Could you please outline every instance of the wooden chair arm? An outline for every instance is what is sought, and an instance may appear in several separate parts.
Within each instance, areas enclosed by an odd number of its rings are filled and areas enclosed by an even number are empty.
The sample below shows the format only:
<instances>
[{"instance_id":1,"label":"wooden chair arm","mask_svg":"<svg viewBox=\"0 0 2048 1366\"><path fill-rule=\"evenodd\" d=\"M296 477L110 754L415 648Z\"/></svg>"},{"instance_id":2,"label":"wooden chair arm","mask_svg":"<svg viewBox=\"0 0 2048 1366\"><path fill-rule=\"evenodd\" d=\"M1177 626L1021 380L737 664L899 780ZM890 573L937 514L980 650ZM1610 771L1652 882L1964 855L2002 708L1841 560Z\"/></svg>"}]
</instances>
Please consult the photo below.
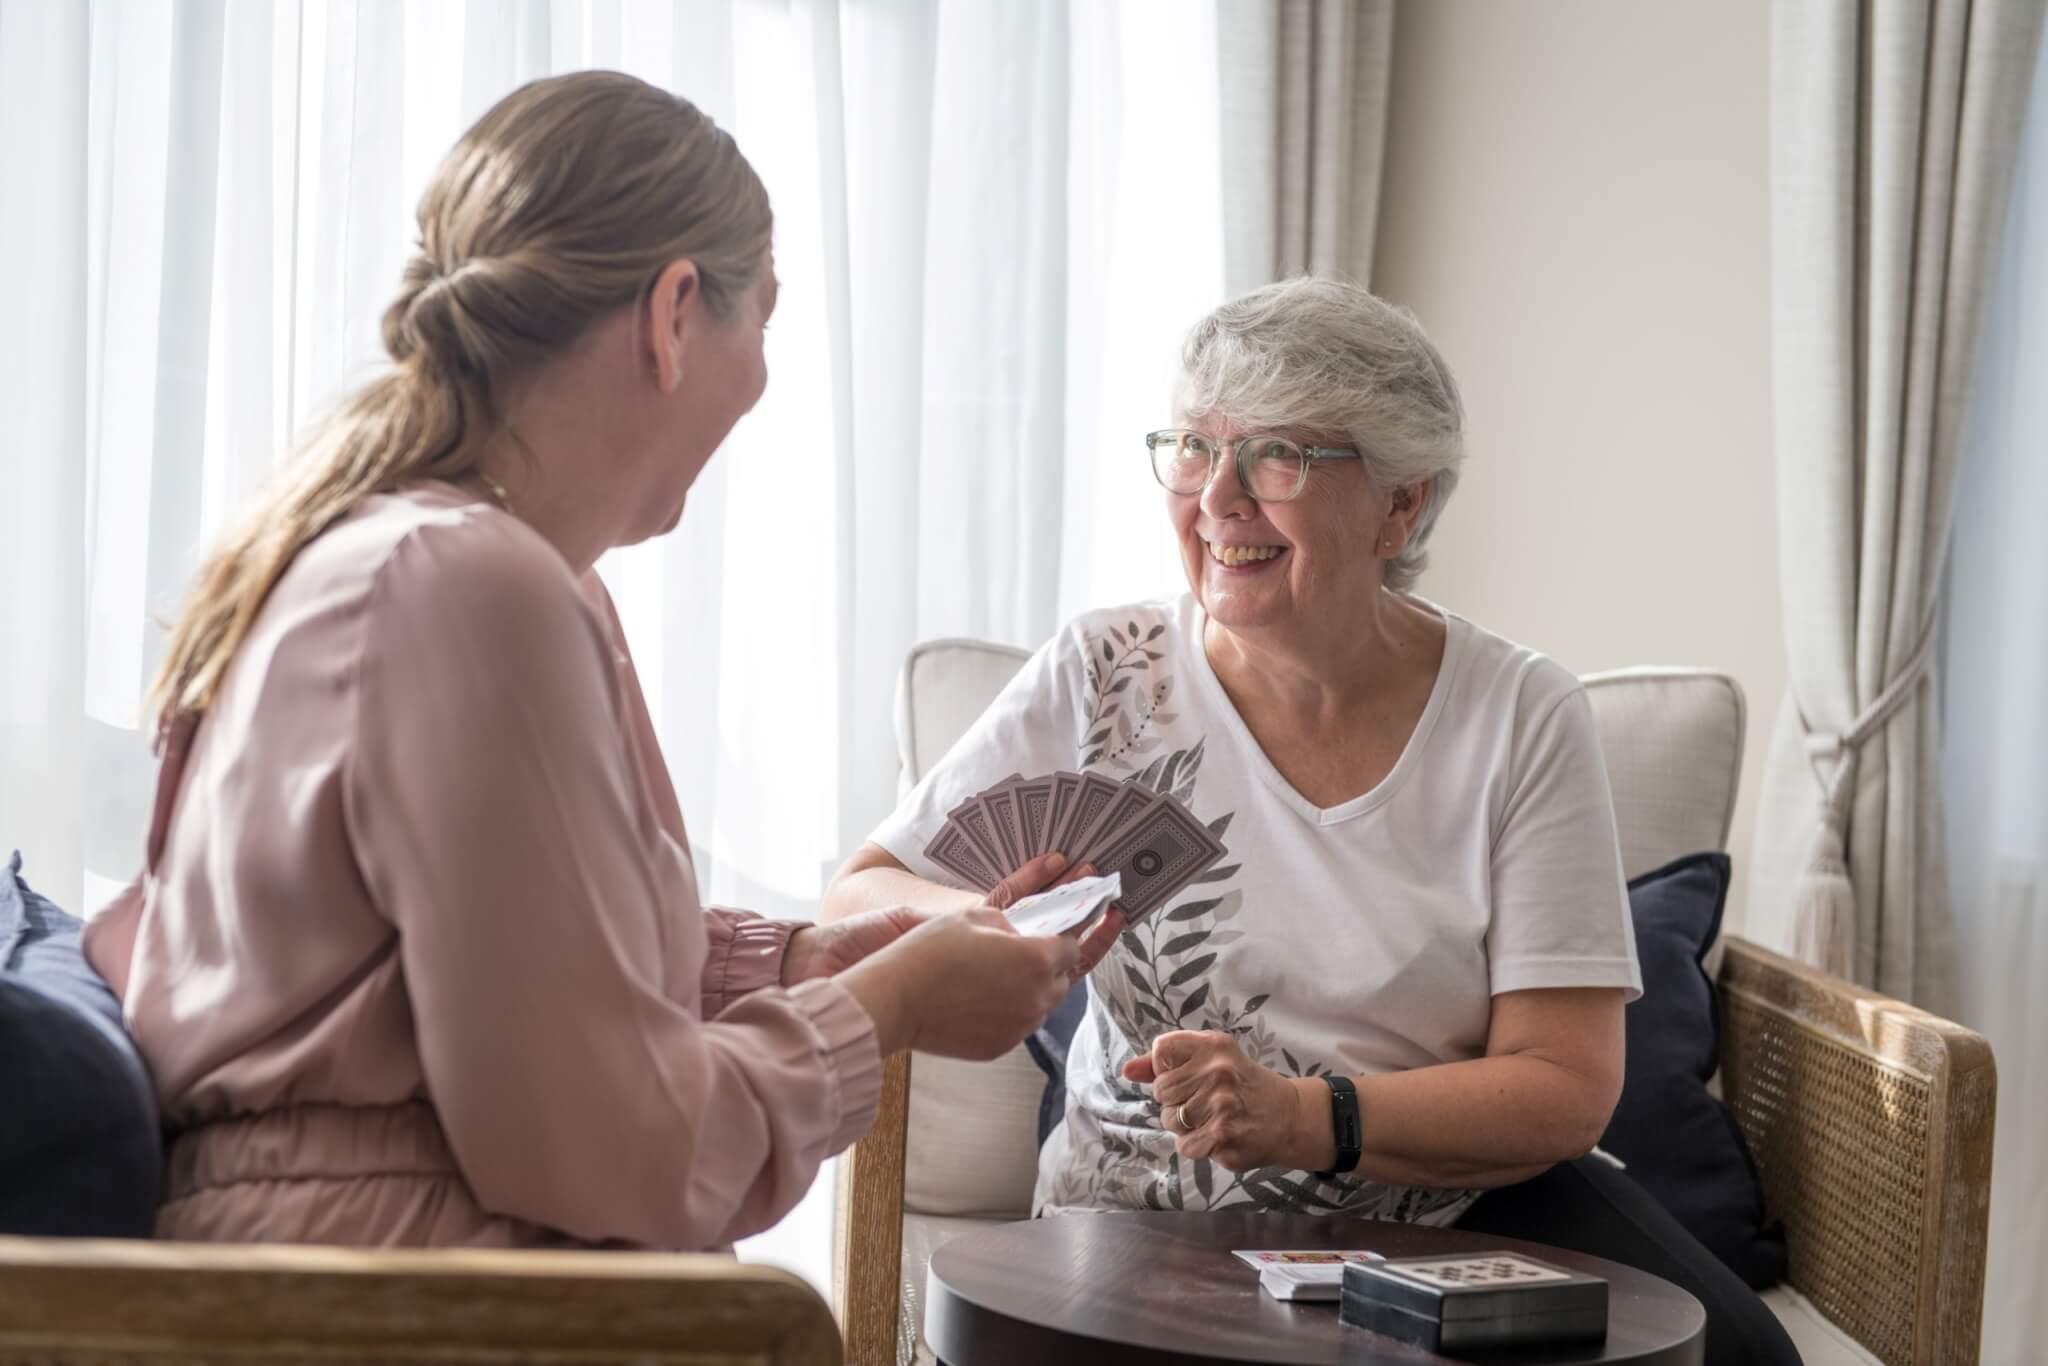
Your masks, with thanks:
<instances>
[{"instance_id":1,"label":"wooden chair arm","mask_svg":"<svg viewBox=\"0 0 2048 1366\"><path fill-rule=\"evenodd\" d=\"M844 1334L847 1366L897 1366L902 1298L901 1267L911 1056L904 1052L884 1061L881 1096L875 1121L868 1132L838 1162L834 1294Z\"/></svg>"},{"instance_id":2,"label":"wooden chair arm","mask_svg":"<svg viewBox=\"0 0 2048 1366\"><path fill-rule=\"evenodd\" d=\"M0 1364L126 1366L157 1362L313 1363L395 1361L449 1363L661 1363L665 1366L803 1366L841 1361L839 1337L826 1303L807 1284L788 1273L716 1256L566 1251L368 1251L325 1247L228 1245L0 1237Z\"/></svg>"},{"instance_id":3,"label":"wooden chair arm","mask_svg":"<svg viewBox=\"0 0 2048 1366\"><path fill-rule=\"evenodd\" d=\"M1729 938L1719 975L1724 1010L1722 1089L1756 1157L1769 1210L1786 1222L1791 1282L1824 1314L1886 1363L1974 1363L1979 1356L1997 1074L1987 1040L1968 1029L1735 938Z\"/></svg>"}]
</instances>

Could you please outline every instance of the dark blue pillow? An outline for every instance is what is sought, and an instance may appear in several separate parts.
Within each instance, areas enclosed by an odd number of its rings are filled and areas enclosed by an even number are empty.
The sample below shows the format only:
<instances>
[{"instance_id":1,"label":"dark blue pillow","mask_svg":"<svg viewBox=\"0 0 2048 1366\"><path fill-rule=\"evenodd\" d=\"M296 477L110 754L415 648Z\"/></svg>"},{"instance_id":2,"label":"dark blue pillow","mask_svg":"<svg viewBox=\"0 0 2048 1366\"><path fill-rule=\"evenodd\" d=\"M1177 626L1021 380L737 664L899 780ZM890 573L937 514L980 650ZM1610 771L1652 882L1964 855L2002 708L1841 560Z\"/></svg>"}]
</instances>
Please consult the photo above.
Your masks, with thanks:
<instances>
[{"instance_id":1,"label":"dark blue pillow","mask_svg":"<svg viewBox=\"0 0 2048 1366\"><path fill-rule=\"evenodd\" d=\"M1040 1147L1064 1119L1065 1091L1065 1064L1073 1037L1085 1013L1087 1000L1086 980L1076 983L1042 1026L1026 1039L1025 1046L1048 1079L1041 1096L1037 1125L1037 1140Z\"/></svg>"},{"instance_id":2,"label":"dark blue pillow","mask_svg":"<svg viewBox=\"0 0 2048 1366\"><path fill-rule=\"evenodd\" d=\"M1706 1089L1720 1062L1721 1022L1717 990L1702 962L1718 935L1730 877L1728 855L1711 852L1691 855L1633 880L1628 885L1644 994L1626 1008L1626 1060L1623 1092L1600 1146L1627 1164L1628 1174L1660 1201L1688 1231L1755 1289L1767 1288L1785 1278L1787 1253L1782 1225L1767 1216L1755 1163L1730 1109Z\"/></svg>"},{"instance_id":3,"label":"dark blue pillow","mask_svg":"<svg viewBox=\"0 0 2048 1366\"><path fill-rule=\"evenodd\" d=\"M49 1236L150 1236L163 1189L162 1151L153 1084L123 1024L119 1001L82 956L82 923L58 909L21 880L18 852L0 871L0 1098L0 1233Z\"/></svg>"}]
</instances>

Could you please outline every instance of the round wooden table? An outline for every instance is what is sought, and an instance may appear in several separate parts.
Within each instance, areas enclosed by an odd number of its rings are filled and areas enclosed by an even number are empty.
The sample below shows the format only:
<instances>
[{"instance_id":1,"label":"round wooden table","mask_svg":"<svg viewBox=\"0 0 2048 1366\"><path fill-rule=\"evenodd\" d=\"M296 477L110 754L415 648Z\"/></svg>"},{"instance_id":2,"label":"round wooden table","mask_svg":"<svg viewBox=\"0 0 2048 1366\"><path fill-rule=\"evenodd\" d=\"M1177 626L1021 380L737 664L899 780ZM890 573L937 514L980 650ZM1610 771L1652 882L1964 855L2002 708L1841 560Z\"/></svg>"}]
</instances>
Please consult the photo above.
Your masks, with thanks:
<instances>
[{"instance_id":1,"label":"round wooden table","mask_svg":"<svg viewBox=\"0 0 2048 1366\"><path fill-rule=\"evenodd\" d=\"M1705 1314L1696 1298L1660 1278L1613 1262L1530 1242L1474 1233L1369 1220L1225 1210L1211 1213L1102 1213L1032 1220L963 1235L940 1246L930 1263L924 1336L944 1366L1108 1366L1237 1363L1343 1363L1347 1366L1415 1366L1449 1359L1339 1321L1336 1303L1282 1303L1262 1293L1255 1270L1230 1255L1233 1249L1367 1249L1392 1257L1513 1249L1609 1281L1609 1326L1605 1343L1492 1351L1484 1360L1505 1363L1654 1363L1658 1366L1698 1366L1703 1359Z\"/></svg>"}]
</instances>

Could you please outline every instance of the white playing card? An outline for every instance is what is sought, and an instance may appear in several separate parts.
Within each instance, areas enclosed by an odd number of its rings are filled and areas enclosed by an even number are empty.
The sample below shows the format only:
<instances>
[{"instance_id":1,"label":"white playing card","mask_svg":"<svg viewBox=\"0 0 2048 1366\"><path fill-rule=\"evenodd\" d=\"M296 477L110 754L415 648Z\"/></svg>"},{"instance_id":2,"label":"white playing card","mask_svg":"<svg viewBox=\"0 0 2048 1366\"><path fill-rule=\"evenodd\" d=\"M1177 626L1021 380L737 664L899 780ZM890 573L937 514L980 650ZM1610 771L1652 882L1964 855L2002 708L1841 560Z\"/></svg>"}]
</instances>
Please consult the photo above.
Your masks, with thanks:
<instances>
[{"instance_id":1,"label":"white playing card","mask_svg":"<svg viewBox=\"0 0 2048 1366\"><path fill-rule=\"evenodd\" d=\"M1117 874L1081 879L1019 901L1007 910L1006 915L1021 935L1050 937L1084 923L1116 901L1121 894L1121 879Z\"/></svg>"},{"instance_id":2,"label":"white playing card","mask_svg":"<svg viewBox=\"0 0 2048 1366\"><path fill-rule=\"evenodd\" d=\"M1232 1252L1234 1257L1259 1270L1278 1264L1301 1265L1334 1265L1339 1267L1347 1263L1367 1263L1387 1260L1381 1253L1367 1250L1286 1250L1240 1249Z\"/></svg>"},{"instance_id":3,"label":"white playing card","mask_svg":"<svg viewBox=\"0 0 2048 1366\"><path fill-rule=\"evenodd\" d=\"M1261 1288L1273 1299L1294 1302L1341 1302L1344 1266L1341 1262L1330 1264L1273 1264L1262 1269L1259 1276Z\"/></svg>"}]
</instances>

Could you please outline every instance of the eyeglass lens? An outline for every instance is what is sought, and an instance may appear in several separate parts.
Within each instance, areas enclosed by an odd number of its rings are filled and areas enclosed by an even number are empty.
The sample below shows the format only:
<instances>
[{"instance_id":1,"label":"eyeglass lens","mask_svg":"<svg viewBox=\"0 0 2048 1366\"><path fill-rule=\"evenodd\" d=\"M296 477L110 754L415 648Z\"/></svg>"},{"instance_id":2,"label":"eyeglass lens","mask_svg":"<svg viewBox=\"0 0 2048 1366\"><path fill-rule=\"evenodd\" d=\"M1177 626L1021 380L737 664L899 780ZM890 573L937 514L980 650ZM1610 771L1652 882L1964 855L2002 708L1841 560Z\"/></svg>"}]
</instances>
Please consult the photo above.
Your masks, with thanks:
<instances>
[{"instance_id":1,"label":"eyeglass lens","mask_svg":"<svg viewBox=\"0 0 2048 1366\"><path fill-rule=\"evenodd\" d=\"M1248 445L1239 452L1237 463L1247 485L1247 492L1261 501L1282 501L1294 496L1302 485L1307 460L1301 448L1284 438L1262 436L1249 439ZM1153 443L1151 452L1157 479L1172 492L1184 494L1199 492L1206 485L1217 458L1218 444L1194 433L1164 434Z\"/></svg>"}]
</instances>

